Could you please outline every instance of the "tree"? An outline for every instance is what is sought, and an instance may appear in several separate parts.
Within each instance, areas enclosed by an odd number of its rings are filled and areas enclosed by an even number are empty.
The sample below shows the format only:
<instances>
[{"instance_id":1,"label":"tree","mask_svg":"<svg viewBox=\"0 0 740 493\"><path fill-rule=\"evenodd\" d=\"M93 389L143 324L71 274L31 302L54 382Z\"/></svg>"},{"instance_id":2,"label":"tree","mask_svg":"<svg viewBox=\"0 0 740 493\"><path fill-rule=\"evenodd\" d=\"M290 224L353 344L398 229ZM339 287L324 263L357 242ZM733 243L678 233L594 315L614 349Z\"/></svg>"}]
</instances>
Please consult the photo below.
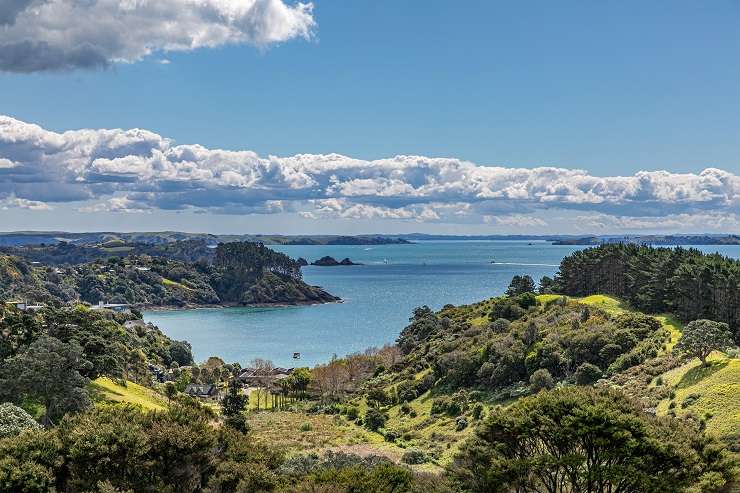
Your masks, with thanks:
<instances>
[{"instance_id":1,"label":"tree","mask_svg":"<svg viewBox=\"0 0 740 493\"><path fill-rule=\"evenodd\" d=\"M23 431L29 429L35 429L39 427L38 423L25 410L10 403L2 403L0 406L0 439L19 435Z\"/></svg>"},{"instance_id":2,"label":"tree","mask_svg":"<svg viewBox=\"0 0 740 493\"><path fill-rule=\"evenodd\" d=\"M681 338L675 346L673 351L686 353L699 358L704 366L707 366L707 358L712 351L717 350L722 351L733 345L732 336L728 324L721 322L717 322L703 319L693 321L685 326Z\"/></svg>"},{"instance_id":3,"label":"tree","mask_svg":"<svg viewBox=\"0 0 740 493\"><path fill-rule=\"evenodd\" d=\"M539 294L549 294L554 293L555 285L554 280L548 276L544 276L540 279L538 290Z\"/></svg>"},{"instance_id":4,"label":"tree","mask_svg":"<svg viewBox=\"0 0 740 493\"><path fill-rule=\"evenodd\" d=\"M232 380L228 386L228 390L221 402L223 416L232 416L240 414L244 411L245 407L249 400L248 396L244 394L238 380Z\"/></svg>"},{"instance_id":5,"label":"tree","mask_svg":"<svg viewBox=\"0 0 740 493\"><path fill-rule=\"evenodd\" d=\"M507 289L506 294L508 297L512 297L527 293L533 293L535 290L535 284L531 276L527 275L521 276L515 275L512 279L508 288Z\"/></svg>"},{"instance_id":6,"label":"tree","mask_svg":"<svg viewBox=\"0 0 740 493\"><path fill-rule=\"evenodd\" d=\"M455 469L466 488L474 493L505 492L535 492L558 493L589 492L594 493L629 492L656 493L670 491L682 491L700 478L716 477L722 485L730 475L731 466L718 443L707 437L694 425L686 421L660 418L644 413L618 391L585 387L570 387L523 398L507 408L492 410L455 459Z\"/></svg>"},{"instance_id":7,"label":"tree","mask_svg":"<svg viewBox=\"0 0 740 493\"><path fill-rule=\"evenodd\" d=\"M173 397L174 398L177 393L177 389L174 383L170 381L168 381L167 383L166 381L164 388L166 398L167 397L168 401L171 401Z\"/></svg>"},{"instance_id":8,"label":"tree","mask_svg":"<svg viewBox=\"0 0 740 493\"><path fill-rule=\"evenodd\" d=\"M5 362L0 369L0 391L9 393L4 398L18 403L24 399L36 400L44 404L45 410L41 421L44 426L51 426L54 421L68 412L83 410L91 404L85 388L87 381L79 372L90 366L82 357L82 349L75 343L66 344L53 337L43 335L23 351Z\"/></svg>"}]
</instances>

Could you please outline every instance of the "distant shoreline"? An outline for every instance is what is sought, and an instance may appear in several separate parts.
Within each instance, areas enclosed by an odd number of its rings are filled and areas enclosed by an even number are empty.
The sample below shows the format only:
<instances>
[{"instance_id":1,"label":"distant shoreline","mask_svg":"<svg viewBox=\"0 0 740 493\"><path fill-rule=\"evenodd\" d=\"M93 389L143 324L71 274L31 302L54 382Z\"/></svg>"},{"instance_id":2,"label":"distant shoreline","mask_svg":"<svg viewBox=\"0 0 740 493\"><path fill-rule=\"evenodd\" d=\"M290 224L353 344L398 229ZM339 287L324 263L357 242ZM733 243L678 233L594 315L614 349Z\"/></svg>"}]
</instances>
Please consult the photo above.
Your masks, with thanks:
<instances>
[{"instance_id":1,"label":"distant shoreline","mask_svg":"<svg viewBox=\"0 0 740 493\"><path fill-rule=\"evenodd\" d=\"M315 301L307 301L268 303L247 304L233 303L207 304L188 304L184 306L164 305L134 305L134 308L140 311L159 312L166 312L183 311L201 309L247 308L285 308L301 306L309 306L342 303L345 301L341 299L325 302Z\"/></svg>"}]
</instances>

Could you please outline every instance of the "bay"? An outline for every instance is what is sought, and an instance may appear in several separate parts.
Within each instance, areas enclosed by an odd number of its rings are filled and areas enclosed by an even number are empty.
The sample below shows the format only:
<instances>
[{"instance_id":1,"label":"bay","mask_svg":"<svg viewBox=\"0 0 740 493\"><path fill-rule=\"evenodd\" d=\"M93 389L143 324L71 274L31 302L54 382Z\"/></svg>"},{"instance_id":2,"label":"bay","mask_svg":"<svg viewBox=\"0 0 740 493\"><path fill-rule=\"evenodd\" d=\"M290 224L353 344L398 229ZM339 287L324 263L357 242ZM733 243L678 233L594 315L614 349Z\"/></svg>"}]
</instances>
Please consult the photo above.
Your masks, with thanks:
<instances>
[{"instance_id":1,"label":"bay","mask_svg":"<svg viewBox=\"0 0 740 493\"><path fill-rule=\"evenodd\" d=\"M340 245L270 246L295 258L304 257L310 262L329 254L338 260L347 257L364 265L328 267L307 266L303 270L304 280L344 299L342 303L308 306L264 308L215 308L172 311L146 311L143 316L147 322L152 322L171 338L191 342L196 361L201 362L213 355L244 365L256 357L266 358L281 366L308 366L327 361L335 354L339 356L392 342L407 323L413 309L424 304L436 310L447 304L464 304L503 294L513 276L527 274L537 281L544 275L553 277L563 256L585 247L577 246L558 246L542 241L425 241L407 245L347 246ZM700 250L740 258L740 246L699 246ZM293 352L301 352L300 361L292 358Z\"/></svg>"}]
</instances>

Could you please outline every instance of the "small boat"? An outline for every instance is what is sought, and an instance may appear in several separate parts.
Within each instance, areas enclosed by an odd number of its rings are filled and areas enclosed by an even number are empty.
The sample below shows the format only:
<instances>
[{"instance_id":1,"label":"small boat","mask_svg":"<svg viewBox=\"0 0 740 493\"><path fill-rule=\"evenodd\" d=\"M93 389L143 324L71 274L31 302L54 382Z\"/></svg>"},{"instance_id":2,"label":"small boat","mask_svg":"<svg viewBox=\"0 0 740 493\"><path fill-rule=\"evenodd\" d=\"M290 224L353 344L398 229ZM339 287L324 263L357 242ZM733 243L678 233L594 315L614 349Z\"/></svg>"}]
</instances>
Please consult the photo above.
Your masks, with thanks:
<instances>
[{"instance_id":1,"label":"small boat","mask_svg":"<svg viewBox=\"0 0 740 493\"><path fill-rule=\"evenodd\" d=\"M383 262L384 264L388 264L388 262L389 264L388 259L384 259Z\"/></svg>"},{"instance_id":2,"label":"small boat","mask_svg":"<svg viewBox=\"0 0 740 493\"><path fill-rule=\"evenodd\" d=\"M490 262L491 264L495 264L497 262L495 260L491 260Z\"/></svg>"}]
</instances>

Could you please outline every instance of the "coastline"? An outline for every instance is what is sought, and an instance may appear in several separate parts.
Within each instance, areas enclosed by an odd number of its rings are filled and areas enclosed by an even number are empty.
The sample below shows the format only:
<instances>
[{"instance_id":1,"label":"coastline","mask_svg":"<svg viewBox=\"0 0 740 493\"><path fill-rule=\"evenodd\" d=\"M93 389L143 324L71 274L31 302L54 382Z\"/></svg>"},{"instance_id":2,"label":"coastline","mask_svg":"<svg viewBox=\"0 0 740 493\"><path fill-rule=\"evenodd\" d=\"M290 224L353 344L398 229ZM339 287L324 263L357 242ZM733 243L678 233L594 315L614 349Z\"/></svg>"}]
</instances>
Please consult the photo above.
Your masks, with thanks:
<instances>
[{"instance_id":1,"label":"coastline","mask_svg":"<svg viewBox=\"0 0 740 493\"><path fill-rule=\"evenodd\" d=\"M184 306L166 305L135 305L134 307L140 311L162 312L171 311L182 311L200 309L246 308L284 308L302 306L309 306L331 304L345 302L340 297L336 300L323 302L319 301L302 301L290 302L268 303L245 304L237 303L201 304L188 304Z\"/></svg>"}]
</instances>

